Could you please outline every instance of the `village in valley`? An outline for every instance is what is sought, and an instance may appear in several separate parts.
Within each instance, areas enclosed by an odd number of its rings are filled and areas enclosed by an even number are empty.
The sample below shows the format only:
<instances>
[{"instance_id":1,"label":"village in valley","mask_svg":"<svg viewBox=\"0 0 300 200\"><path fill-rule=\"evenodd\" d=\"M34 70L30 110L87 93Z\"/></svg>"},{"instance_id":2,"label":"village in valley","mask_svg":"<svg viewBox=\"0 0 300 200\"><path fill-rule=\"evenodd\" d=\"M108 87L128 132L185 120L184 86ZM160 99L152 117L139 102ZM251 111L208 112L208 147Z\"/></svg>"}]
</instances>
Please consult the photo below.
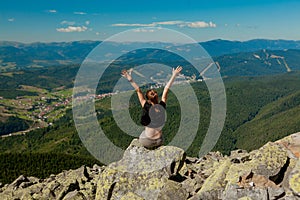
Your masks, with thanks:
<instances>
[{"instance_id":1,"label":"village in valley","mask_svg":"<svg viewBox=\"0 0 300 200\"><path fill-rule=\"evenodd\" d=\"M0 96L0 118L4 119L11 116L17 117L30 122L30 127L26 130L21 131L1 136L4 137L20 134L24 134L32 130L54 125L55 121L64 116L66 112L66 110L72 108L72 89L59 88L52 92L47 90L35 87L22 85L18 90L26 91L30 91L38 94L35 96L18 96L12 99L8 99ZM91 97L85 97L90 98L101 99L105 97L112 95L110 94L103 94L99 95L94 95Z\"/></svg>"}]
</instances>

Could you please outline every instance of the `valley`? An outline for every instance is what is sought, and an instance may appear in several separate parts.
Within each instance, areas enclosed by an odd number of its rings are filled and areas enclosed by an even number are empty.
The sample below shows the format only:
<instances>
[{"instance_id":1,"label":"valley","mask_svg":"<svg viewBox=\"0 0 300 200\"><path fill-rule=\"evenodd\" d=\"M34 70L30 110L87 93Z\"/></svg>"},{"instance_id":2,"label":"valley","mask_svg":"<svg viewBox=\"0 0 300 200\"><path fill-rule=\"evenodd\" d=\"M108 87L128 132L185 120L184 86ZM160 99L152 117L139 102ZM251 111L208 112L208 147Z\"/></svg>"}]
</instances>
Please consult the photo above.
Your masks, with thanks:
<instances>
[{"instance_id":1,"label":"valley","mask_svg":"<svg viewBox=\"0 0 300 200\"><path fill-rule=\"evenodd\" d=\"M23 134L29 131L33 130L37 128L42 128L53 125L54 121L58 119L64 115L67 109L71 108L71 98L72 90L70 89L66 90L62 89L58 89L54 92L50 92L44 89L39 88L31 86L21 85L18 90L28 92L33 92L36 96L18 96L14 99L10 99L0 98L1 111L0 115L3 118L11 116L14 116L24 120L28 121L30 124L29 128L15 133L9 133L9 136L17 134Z\"/></svg>"}]
</instances>

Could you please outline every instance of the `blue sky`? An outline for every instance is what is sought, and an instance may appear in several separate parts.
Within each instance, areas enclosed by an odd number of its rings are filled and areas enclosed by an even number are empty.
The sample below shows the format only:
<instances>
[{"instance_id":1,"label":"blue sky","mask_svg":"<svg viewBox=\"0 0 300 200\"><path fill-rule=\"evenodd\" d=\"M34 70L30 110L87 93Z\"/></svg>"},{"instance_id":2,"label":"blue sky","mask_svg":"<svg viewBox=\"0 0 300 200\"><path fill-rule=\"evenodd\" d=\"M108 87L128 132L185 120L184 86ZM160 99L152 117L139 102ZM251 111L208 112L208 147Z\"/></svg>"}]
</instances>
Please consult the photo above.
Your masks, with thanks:
<instances>
[{"instance_id":1,"label":"blue sky","mask_svg":"<svg viewBox=\"0 0 300 200\"><path fill-rule=\"evenodd\" d=\"M260 38L269 39L277 39L300 40L300 1L294 0L241 0L237 1L229 0L181 0L183 1L157 0L146 1L142 0L122 1L116 0L104 1L98 0L0 0L0 41L16 41L28 43L33 42L75 41L82 40L103 40L115 34L134 28L140 28L152 26L172 29L183 33L200 42L216 39L236 40L241 41Z\"/></svg>"}]
</instances>

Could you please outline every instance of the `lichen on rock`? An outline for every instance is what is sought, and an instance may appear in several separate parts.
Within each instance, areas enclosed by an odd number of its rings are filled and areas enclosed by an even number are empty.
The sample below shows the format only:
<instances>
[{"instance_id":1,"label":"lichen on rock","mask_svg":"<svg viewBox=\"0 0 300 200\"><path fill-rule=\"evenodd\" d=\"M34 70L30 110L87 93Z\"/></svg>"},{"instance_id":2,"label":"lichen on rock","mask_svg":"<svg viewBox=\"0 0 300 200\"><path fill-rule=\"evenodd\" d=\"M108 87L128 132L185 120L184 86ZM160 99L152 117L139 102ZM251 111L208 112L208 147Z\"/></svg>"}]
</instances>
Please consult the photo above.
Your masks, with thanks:
<instances>
[{"instance_id":1,"label":"lichen on rock","mask_svg":"<svg viewBox=\"0 0 300 200\"><path fill-rule=\"evenodd\" d=\"M300 160L298 160L298 162L294 169L292 171L289 177L289 185L293 193L300 198Z\"/></svg>"},{"instance_id":2,"label":"lichen on rock","mask_svg":"<svg viewBox=\"0 0 300 200\"><path fill-rule=\"evenodd\" d=\"M180 148L169 146L162 146L154 150L149 150L141 146L135 138L126 150L123 157L120 161L112 163L106 167L106 168L102 173L99 179L96 198L101 199L111 198L114 199L119 199L126 194L131 192L145 199L157 199L158 196L163 187L167 182L170 177L176 175L180 170L183 165L185 158L185 152Z\"/></svg>"}]
</instances>

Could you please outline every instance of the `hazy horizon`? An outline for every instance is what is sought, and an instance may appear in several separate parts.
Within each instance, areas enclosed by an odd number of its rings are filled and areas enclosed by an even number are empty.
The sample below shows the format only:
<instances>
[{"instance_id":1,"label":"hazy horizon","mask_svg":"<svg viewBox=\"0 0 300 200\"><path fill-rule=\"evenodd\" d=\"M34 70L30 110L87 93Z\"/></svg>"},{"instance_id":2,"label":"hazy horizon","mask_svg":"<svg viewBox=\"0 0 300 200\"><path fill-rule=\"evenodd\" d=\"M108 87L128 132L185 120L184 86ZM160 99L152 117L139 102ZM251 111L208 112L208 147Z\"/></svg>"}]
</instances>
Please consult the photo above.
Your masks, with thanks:
<instances>
[{"instance_id":1,"label":"hazy horizon","mask_svg":"<svg viewBox=\"0 0 300 200\"><path fill-rule=\"evenodd\" d=\"M43 42L43 41L25 42L9 40L0 40L0 44L1 42L16 43L27 44L44 43L64 43L81 42L102 42L106 40L92 40L85 39L87 40L81 40L63 41L49 41ZM239 42L246 42L258 40L262 40L277 41L291 41L296 42L300 41L300 38L299 40L285 39L277 39L259 38L255 38L247 40L238 40L220 39L216 38L218 39L214 39L205 41L198 41L196 42L202 43L214 41L222 41ZM159 41L150 41L153 42L161 42ZM135 42L138 43L143 43L141 42ZM129 42L132 43L136 43L134 42ZM121 43L125 43L127 42L123 42Z\"/></svg>"}]
</instances>

